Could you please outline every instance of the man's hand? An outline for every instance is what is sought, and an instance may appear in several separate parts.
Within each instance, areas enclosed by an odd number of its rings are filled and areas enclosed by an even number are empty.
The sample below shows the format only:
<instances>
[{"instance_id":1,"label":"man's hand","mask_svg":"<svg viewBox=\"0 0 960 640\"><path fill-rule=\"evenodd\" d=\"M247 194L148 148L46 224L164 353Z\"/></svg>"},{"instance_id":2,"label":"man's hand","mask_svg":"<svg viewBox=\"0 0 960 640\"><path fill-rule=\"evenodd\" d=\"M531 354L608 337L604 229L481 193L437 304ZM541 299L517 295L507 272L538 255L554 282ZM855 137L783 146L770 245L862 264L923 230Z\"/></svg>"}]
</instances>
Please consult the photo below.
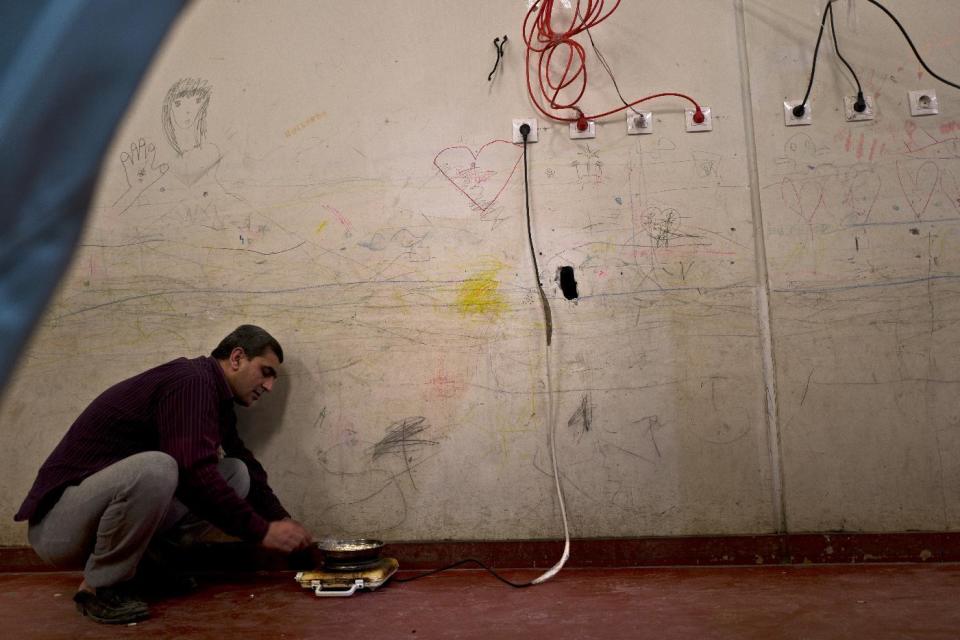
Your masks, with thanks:
<instances>
[{"instance_id":1,"label":"man's hand","mask_svg":"<svg viewBox=\"0 0 960 640\"><path fill-rule=\"evenodd\" d=\"M265 548L288 553L304 549L312 543L312 538L309 532L299 523L290 519L270 522L267 533L261 543Z\"/></svg>"}]
</instances>

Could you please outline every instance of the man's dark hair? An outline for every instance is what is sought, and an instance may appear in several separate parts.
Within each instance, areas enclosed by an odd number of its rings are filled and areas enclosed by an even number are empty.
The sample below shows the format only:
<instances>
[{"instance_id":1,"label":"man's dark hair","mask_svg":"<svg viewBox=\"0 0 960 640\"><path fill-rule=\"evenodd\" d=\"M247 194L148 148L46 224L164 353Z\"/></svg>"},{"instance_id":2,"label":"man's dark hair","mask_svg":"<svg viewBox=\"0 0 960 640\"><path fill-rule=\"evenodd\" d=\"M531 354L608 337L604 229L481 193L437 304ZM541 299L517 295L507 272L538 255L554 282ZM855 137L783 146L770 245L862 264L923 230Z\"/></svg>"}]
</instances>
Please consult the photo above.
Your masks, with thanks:
<instances>
[{"instance_id":1,"label":"man's dark hair","mask_svg":"<svg viewBox=\"0 0 960 640\"><path fill-rule=\"evenodd\" d=\"M235 347L242 347L247 357L251 359L262 355L267 349L271 349L276 355L279 361L283 363L283 350L279 343L266 330L254 325L241 325L223 339L217 347L212 351L211 356L221 360L227 359Z\"/></svg>"}]
</instances>

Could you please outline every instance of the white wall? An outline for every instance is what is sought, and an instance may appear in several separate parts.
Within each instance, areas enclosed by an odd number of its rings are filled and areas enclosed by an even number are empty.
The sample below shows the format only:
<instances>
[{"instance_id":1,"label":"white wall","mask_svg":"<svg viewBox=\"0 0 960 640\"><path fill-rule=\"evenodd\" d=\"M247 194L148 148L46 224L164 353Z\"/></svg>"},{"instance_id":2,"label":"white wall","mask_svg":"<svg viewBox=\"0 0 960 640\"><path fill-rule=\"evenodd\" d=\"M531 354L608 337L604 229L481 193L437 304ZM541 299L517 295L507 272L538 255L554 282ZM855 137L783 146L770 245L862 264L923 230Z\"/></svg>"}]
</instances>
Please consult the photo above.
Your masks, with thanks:
<instances>
[{"instance_id":1,"label":"white wall","mask_svg":"<svg viewBox=\"0 0 960 640\"><path fill-rule=\"evenodd\" d=\"M22 545L26 528L11 519L43 460L85 405L111 383L174 357L201 355L240 322L261 323L282 342L287 356L279 388L241 417L245 440L261 457L284 504L318 533L380 536L391 540L549 538L562 535L549 460L550 398L573 535L581 537L753 533L776 531L948 529L959 526L960 414L955 407L957 230L960 219L960 93L928 77L892 23L864 0L835 5L842 50L877 103L876 121L847 124L839 107L853 85L825 39L813 94L814 125L785 128L782 101L803 96L823 0L729 0L691 0L680 3L626 2L593 33L627 98L665 90L687 92L714 110L714 132L685 134L680 99L657 101L654 136L626 136L622 113L601 122L595 140L571 141L565 125L541 118L540 141L529 148L533 236L555 326L548 384L543 324L526 237L521 147L508 144L512 117L536 115L524 89L523 0L281 3L208 1L191 5L154 65L105 160L95 211L80 250L0 408L0 542ZM935 71L958 80L960 6L948 0L887 0ZM160 125L166 89L183 77L203 78L212 88L204 147L178 160ZM120 154L141 138L170 169L131 205ZM619 104L611 83L591 52L585 109L598 111ZM911 119L906 107L907 89L937 89L941 115ZM565 301L553 277L563 265L574 266L581 299ZM503 66L489 83L494 37L509 34ZM454 183L476 154L474 181ZM404 426L408 436L401 447L383 441Z\"/></svg>"}]
</instances>

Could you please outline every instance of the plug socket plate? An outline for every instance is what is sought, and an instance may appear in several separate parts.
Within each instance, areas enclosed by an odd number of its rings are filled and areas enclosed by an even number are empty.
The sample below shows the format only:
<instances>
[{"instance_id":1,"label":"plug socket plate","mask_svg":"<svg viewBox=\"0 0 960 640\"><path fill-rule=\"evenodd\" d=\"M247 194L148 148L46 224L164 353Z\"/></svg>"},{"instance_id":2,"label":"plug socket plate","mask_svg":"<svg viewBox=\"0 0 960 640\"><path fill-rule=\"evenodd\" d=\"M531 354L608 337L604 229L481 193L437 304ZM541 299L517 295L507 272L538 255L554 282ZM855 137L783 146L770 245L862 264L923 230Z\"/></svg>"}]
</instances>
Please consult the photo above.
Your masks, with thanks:
<instances>
[{"instance_id":1,"label":"plug socket plate","mask_svg":"<svg viewBox=\"0 0 960 640\"><path fill-rule=\"evenodd\" d=\"M629 109L626 113L627 135L648 134L653 134L653 125L652 112L646 111L635 112Z\"/></svg>"},{"instance_id":2,"label":"plug socket plate","mask_svg":"<svg viewBox=\"0 0 960 640\"><path fill-rule=\"evenodd\" d=\"M802 99L794 101L786 101L783 103L784 107L784 118L785 126L803 126L812 124L812 108L810 104L806 104L804 108L805 110L804 115L798 118L793 113L793 108L803 103Z\"/></svg>"},{"instance_id":3,"label":"plug socket plate","mask_svg":"<svg viewBox=\"0 0 960 640\"><path fill-rule=\"evenodd\" d=\"M910 107L911 115L916 116L935 115L939 113L939 105L937 96L935 91L931 90L920 90L916 91L909 91L908 96Z\"/></svg>"},{"instance_id":4,"label":"plug socket plate","mask_svg":"<svg viewBox=\"0 0 960 640\"><path fill-rule=\"evenodd\" d=\"M858 112L853 108L858 98L855 96L846 96L844 99L844 106L846 119L848 122L865 121L873 120L875 116L874 102L872 96L863 96L867 107L863 112Z\"/></svg>"},{"instance_id":5,"label":"plug socket plate","mask_svg":"<svg viewBox=\"0 0 960 640\"><path fill-rule=\"evenodd\" d=\"M711 107L701 106L701 111L704 116L704 120L702 123L698 124L693 121L693 117L696 111L695 109L686 109L685 112L686 132L707 132L712 131L712 112L710 108Z\"/></svg>"},{"instance_id":6,"label":"plug socket plate","mask_svg":"<svg viewBox=\"0 0 960 640\"><path fill-rule=\"evenodd\" d=\"M512 142L521 144L524 142L522 134L520 132L520 126L527 123L530 127L530 131L527 138L527 142L538 142L538 126L536 118L517 118L512 120Z\"/></svg>"},{"instance_id":7,"label":"plug socket plate","mask_svg":"<svg viewBox=\"0 0 960 640\"><path fill-rule=\"evenodd\" d=\"M596 130L595 121L591 120L587 120L587 129L581 132L577 127L576 121L569 124L569 134L571 139L588 139L596 137Z\"/></svg>"}]
</instances>

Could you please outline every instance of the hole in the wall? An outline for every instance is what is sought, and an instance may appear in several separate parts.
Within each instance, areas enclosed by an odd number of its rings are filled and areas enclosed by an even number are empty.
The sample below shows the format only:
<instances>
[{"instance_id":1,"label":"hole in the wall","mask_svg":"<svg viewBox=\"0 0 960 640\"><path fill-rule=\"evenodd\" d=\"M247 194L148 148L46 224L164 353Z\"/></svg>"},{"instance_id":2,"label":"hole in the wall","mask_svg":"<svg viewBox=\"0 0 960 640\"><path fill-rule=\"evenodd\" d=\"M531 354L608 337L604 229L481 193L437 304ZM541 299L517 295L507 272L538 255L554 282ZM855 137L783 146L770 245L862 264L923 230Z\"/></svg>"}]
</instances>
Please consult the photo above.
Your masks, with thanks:
<instances>
[{"instance_id":1,"label":"hole in the wall","mask_svg":"<svg viewBox=\"0 0 960 640\"><path fill-rule=\"evenodd\" d=\"M573 267L569 266L563 266L558 269L558 278L561 290L567 300L574 300L578 298L577 285L574 275Z\"/></svg>"}]
</instances>

